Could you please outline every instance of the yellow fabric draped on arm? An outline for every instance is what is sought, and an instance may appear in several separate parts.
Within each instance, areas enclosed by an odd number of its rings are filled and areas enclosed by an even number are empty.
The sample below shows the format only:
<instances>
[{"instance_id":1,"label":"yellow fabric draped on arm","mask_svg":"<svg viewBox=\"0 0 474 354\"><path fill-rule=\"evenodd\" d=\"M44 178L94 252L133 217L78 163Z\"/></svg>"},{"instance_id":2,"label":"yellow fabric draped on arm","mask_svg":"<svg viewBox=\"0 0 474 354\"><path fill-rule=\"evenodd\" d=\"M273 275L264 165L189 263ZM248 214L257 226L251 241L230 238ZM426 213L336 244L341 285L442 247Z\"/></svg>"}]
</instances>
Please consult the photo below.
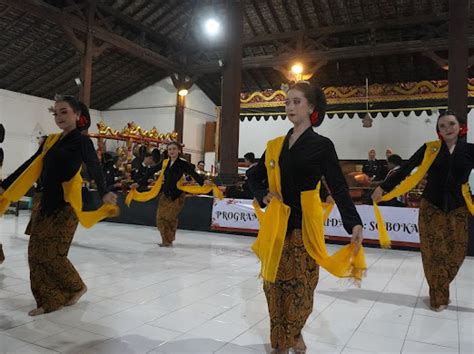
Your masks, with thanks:
<instances>
[{"instance_id":1,"label":"yellow fabric draped on arm","mask_svg":"<svg viewBox=\"0 0 474 354\"><path fill-rule=\"evenodd\" d=\"M303 216L302 232L304 245L307 251L316 262L335 276L352 278L357 281L361 280L367 267L364 254L363 247L361 247L358 255L354 257L354 246L351 244L343 247L331 256L327 252L324 236L324 218L328 218L333 205L325 205L324 210L319 195L320 183L315 190L302 192L301 201ZM277 198L272 198L264 213L256 202L253 203L260 223L260 229L257 239L252 248L261 261L261 275L265 281L274 282L276 278L286 235L290 208ZM281 196L281 177L278 161L285 137L280 137L269 142L267 146L265 163L268 177L269 191Z\"/></svg>"},{"instance_id":2,"label":"yellow fabric draped on arm","mask_svg":"<svg viewBox=\"0 0 474 354\"><path fill-rule=\"evenodd\" d=\"M64 200L71 205L81 225L86 228L90 228L98 222L106 218L120 215L119 214L119 207L116 205L104 203L99 209L92 211L82 211L82 186L83 180L81 174L81 168L71 180L62 183L64 194Z\"/></svg>"},{"instance_id":3,"label":"yellow fabric draped on arm","mask_svg":"<svg viewBox=\"0 0 474 354\"><path fill-rule=\"evenodd\" d=\"M422 162L416 171L404 180L393 190L382 197L381 201L388 201L408 192L418 184L426 174L437 156L441 148L442 142L441 140L426 142L426 148ZM374 211L379 232L379 238L381 246L385 248L390 247L391 242L382 216L378 206L374 201ZM474 215L474 207L471 196L468 183L462 184L462 193L467 206L472 215Z\"/></svg>"},{"instance_id":4,"label":"yellow fabric draped on arm","mask_svg":"<svg viewBox=\"0 0 474 354\"><path fill-rule=\"evenodd\" d=\"M164 177L164 172L169 162L169 159L165 159L163 162L159 177L157 181L149 191L140 192L133 188L129 192L126 197L125 204L129 207L132 201L145 202L157 197L161 189L163 183Z\"/></svg>"},{"instance_id":5,"label":"yellow fabric draped on arm","mask_svg":"<svg viewBox=\"0 0 474 354\"><path fill-rule=\"evenodd\" d=\"M177 184L178 189L190 194L207 194L211 192L212 191L215 198L219 199L219 200L223 199L223 195L219 188L214 184L201 186L199 185L186 185L183 180L180 180Z\"/></svg>"},{"instance_id":6,"label":"yellow fabric draped on arm","mask_svg":"<svg viewBox=\"0 0 474 354\"><path fill-rule=\"evenodd\" d=\"M62 183L64 194L64 200L71 205L81 225L88 228L105 218L119 215L119 209L116 205L108 204L103 204L99 209L92 211L82 211L82 178L80 174L81 168L79 170L71 180ZM43 165L43 159L46 153L59 139L62 134L53 134L48 136L42 152L18 178L11 185L0 198L0 204L1 206L0 215L4 213L10 202L19 200L31 187L40 177ZM6 205L5 209L2 208Z\"/></svg>"},{"instance_id":7,"label":"yellow fabric draped on arm","mask_svg":"<svg viewBox=\"0 0 474 354\"><path fill-rule=\"evenodd\" d=\"M42 152L14 182L10 186L0 197L0 216L3 215L11 203L17 201L26 194L31 187L40 177L43 165L43 158L46 153L60 138L61 134L50 134L47 138L44 144Z\"/></svg>"},{"instance_id":8,"label":"yellow fabric draped on arm","mask_svg":"<svg viewBox=\"0 0 474 354\"><path fill-rule=\"evenodd\" d=\"M162 187L163 182L164 178L164 172L169 162L169 159L164 159L161 170L160 175L154 186L149 191L143 192L139 192L135 189L130 190L130 191L127 195L125 202L128 207L132 201L145 202L157 197ZM194 194L207 194L213 191L215 197L219 199L223 199L223 194L215 184L202 186L198 185L185 185L184 181L180 180L177 184L177 188L187 193Z\"/></svg>"}]
</instances>

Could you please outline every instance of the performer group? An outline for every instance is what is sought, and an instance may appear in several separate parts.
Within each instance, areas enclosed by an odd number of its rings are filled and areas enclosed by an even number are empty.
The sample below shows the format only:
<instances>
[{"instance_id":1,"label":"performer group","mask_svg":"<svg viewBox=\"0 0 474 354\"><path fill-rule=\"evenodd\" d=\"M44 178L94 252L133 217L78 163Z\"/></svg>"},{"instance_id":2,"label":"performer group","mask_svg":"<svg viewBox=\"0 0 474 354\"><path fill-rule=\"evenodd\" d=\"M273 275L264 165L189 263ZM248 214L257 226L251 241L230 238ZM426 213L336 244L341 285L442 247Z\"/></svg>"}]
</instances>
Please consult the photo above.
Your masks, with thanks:
<instances>
[{"instance_id":1,"label":"performer group","mask_svg":"<svg viewBox=\"0 0 474 354\"><path fill-rule=\"evenodd\" d=\"M324 122L326 102L323 92L308 82L298 81L288 89L286 101L286 114L293 127L284 135L268 141L264 155L248 170L246 185L256 200L254 204L260 224L260 230L252 249L261 261L261 275L270 318L270 342L275 353L303 353L307 350L302 331L312 311L320 266L336 277L349 278L360 285L367 269L363 246L363 224L349 193L349 189L340 167L335 147L330 139L317 133L317 128ZM0 184L0 216L12 202L18 200L36 183L31 219L27 229L29 235L28 254L31 288L37 306L28 315L35 316L73 305L86 293L88 288L67 256L78 224L88 228L106 218L118 215L117 196L113 191L120 189L117 174L119 160L110 160L104 173L90 138L85 134L90 125L90 115L87 107L73 96L57 96L54 108L54 119L61 133L48 135L41 143L38 151ZM462 264L467 252L467 218L474 210L467 181L474 164L474 145L465 142L466 129L454 112L446 111L437 120L438 140L425 143L409 160L385 179L372 194L375 212L380 228L381 246L389 246L390 242L378 204L402 195L415 186L425 177L427 181L420 207L419 218L420 243L424 272L428 282L431 308L436 311L444 310L450 302L449 288ZM203 177L203 165L196 171L181 155L181 145L173 140L166 147L166 158L143 151L143 159L132 167L136 182L126 196L126 205L159 198L155 221L161 236L160 247L172 247L175 240L179 214L184 205L186 193L205 194L213 192L215 197L222 198L222 194L215 184ZM335 201L340 212L344 228L352 236L350 244L340 247L332 256L326 249L323 223ZM103 203L97 210L87 211L82 210L82 176L84 169L94 181ZM5 260L0 243L0 264ZM157 176L150 190L145 187Z\"/></svg>"}]
</instances>

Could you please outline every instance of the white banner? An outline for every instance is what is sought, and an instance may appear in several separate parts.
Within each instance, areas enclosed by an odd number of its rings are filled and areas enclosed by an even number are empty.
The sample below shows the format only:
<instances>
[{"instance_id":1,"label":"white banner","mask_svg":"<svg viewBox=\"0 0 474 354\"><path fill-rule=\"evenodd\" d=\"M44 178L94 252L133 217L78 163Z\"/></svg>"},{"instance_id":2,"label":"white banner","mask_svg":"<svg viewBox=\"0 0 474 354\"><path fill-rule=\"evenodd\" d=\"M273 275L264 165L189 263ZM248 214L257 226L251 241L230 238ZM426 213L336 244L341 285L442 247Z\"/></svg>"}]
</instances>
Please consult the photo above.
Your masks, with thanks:
<instances>
[{"instance_id":1,"label":"white banner","mask_svg":"<svg viewBox=\"0 0 474 354\"><path fill-rule=\"evenodd\" d=\"M384 219L387 230L392 241L415 243L419 243L418 220L418 208L410 208L388 207L380 206L380 210ZM368 205L357 205L356 208L363 222L364 230L363 234L365 239L378 239L378 234L373 207ZM343 236L348 237L348 235L343 227L339 211L335 206L325 223L325 234L331 236Z\"/></svg>"},{"instance_id":2,"label":"white banner","mask_svg":"<svg viewBox=\"0 0 474 354\"><path fill-rule=\"evenodd\" d=\"M259 224L253 208L251 200L235 199L230 199L226 198L222 200L215 199L213 204L211 228L215 230L237 230L245 232L258 232ZM418 221L418 208L380 207L386 226L388 232L392 241L405 242L419 244ZM373 207L368 205L357 205L356 208L362 219L364 228L364 238L369 239L378 239L378 234ZM328 219L325 224L325 234L329 236L349 237L342 225L340 214L336 206L332 211Z\"/></svg>"},{"instance_id":3,"label":"white banner","mask_svg":"<svg viewBox=\"0 0 474 354\"><path fill-rule=\"evenodd\" d=\"M231 229L236 230L240 230L246 232L258 232L259 228L259 224L252 204L252 200L242 199L235 199L225 198L221 200L214 199L212 214L211 228L215 230L227 230Z\"/></svg>"}]
</instances>

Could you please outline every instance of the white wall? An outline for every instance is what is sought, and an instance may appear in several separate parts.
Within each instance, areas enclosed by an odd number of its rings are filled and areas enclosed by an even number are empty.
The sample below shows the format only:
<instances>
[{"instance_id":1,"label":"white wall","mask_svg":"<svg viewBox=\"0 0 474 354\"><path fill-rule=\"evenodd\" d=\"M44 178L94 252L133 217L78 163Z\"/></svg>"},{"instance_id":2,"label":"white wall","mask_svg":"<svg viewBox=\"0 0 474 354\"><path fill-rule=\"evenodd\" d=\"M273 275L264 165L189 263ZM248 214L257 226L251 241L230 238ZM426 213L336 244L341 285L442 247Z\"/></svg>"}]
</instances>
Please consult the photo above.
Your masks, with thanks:
<instances>
[{"instance_id":1,"label":"white wall","mask_svg":"<svg viewBox=\"0 0 474 354\"><path fill-rule=\"evenodd\" d=\"M116 104L106 111L102 111L102 115L105 123L115 129L121 129L129 122L133 121L144 129L148 130L155 126L162 134L174 131L175 108L176 104L176 91L170 78L167 78ZM183 142L185 146L184 152L192 154L192 162L196 163L204 157L204 134L206 121L213 121L216 119L215 106L209 98L195 85L189 91L186 100L184 115ZM108 149L112 149L117 145L109 143Z\"/></svg>"},{"instance_id":2,"label":"white wall","mask_svg":"<svg viewBox=\"0 0 474 354\"><path fill-rule=\"evenodd\" d=\"M322 125L316 131L334 141L339 159L366 159L368 149L374 146L380 159L385 159L385 150L390 147L404 159L408 159L424 142L437 139L435 128L437 115L428 116L424 111L419 117L413 114L407 117L401 114L397 117L390 114L385 118L380 114L375 117L372 128L363 128L361 120L356 116L351 119L346 115L341 119L335 116L331 119L326 118ZM243 158L244 153L251 151L260 156L265 149L267 140L285 134L292 127L288 119L283 120L270 118L268 121L252 119L251 121L245 120L240 122L239 158ZM474 141L474 109L469 114L469 122L471 129L469 133L472 141Z\"/></svg>"},{"instance_id":3,"label":"white wall","mask_svg":"<svg viewBox=\"0 0 474 354\"><path fill-rule=\"evenodd\" d=\"M6 132L5 141L1 145L5 152L5 156L2 175L5 176L11 173L22 163L37 151L38 143L37 138L45 134L53 133L58 131L52 115L47 109L54 105L54 101L0 89L0 122L4 125ZM94 129L97 122L101 119L101 115L99 111L91 110L91 125Z\"/></svg>"},{"instance_id":4,"label":"white wall","mask_svg":"<svg viewBox=\"0 0 474 354\"><path fill-rule=\"evenodd\" d=\"M183 141L185 146L184 151L191 154L192 158L192 163L196 164L200 160L204 160L204 148L205 126L207 121L216 121L216 108L214 104L195 84L189 91L188 95L186 97L184 116Z\"/></svg>"}]
</instances>

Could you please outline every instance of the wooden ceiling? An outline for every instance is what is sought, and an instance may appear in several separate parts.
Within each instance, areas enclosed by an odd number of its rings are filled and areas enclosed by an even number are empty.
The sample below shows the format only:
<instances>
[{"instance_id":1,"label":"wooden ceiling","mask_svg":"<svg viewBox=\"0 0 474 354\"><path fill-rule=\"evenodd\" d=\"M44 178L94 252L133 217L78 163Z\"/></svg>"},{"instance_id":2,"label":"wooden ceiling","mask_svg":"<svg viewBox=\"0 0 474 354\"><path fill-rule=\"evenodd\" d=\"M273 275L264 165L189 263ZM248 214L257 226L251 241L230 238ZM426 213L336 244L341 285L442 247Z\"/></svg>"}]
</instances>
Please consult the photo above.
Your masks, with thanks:
<instances>
[{"instance_id":1,"label":"wooden ceiling","mask_svg":"<svg viewBox=\"0 0 474 354\"><path fill-rule=\"evenodd\" d=\"M216 104L220 104L221 75L218 60L224 60L225 36L212 41L203 34L202 23L211 14L226 22L226 0L0 0L0 88L52 99L55 93L77 94L79 89L74 80L80 75L81 57L85 35L89 29L93 35L95 48L93 63L91 108L103 110L148 86L176 72L188 74ZM363 84L367 77L371 83L387 83L447 79L446 65L448 42L448 0L243 0L243 53L242 92L279 88L286 80L283 72L296 60L302 61L307 68L313 68L315 72L313 79L323 86L338 86ZM88 27L87 11L92 2L97 3L92 26ZM474 49L474 25L470 20L469 45ZM470 67L469 77L474 77L474 66ZM474 0L470 8L474 11Z\"/></svg>"}]
</instances>

